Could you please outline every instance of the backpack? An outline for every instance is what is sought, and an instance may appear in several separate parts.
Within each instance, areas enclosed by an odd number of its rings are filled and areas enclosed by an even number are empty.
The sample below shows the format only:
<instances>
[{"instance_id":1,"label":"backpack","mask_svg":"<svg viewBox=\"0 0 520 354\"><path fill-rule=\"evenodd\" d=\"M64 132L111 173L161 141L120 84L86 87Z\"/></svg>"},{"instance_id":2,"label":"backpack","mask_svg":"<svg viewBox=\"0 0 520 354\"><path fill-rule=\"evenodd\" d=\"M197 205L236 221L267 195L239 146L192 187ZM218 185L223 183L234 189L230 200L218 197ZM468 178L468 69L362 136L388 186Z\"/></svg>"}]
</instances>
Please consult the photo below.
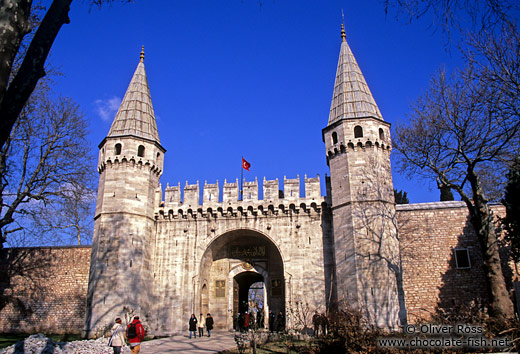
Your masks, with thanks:
<instances>
[{"instance_id":1,"label":"backpack","mask_svg":"<svg viewBox=\"0 0 520 354\"><path fill-rule=\"evenodd\" d=\"M132 323L128 326L127 331L127 337L130 339L137 337L137 334L136 323Z\"/></svg>"}]
</instances>

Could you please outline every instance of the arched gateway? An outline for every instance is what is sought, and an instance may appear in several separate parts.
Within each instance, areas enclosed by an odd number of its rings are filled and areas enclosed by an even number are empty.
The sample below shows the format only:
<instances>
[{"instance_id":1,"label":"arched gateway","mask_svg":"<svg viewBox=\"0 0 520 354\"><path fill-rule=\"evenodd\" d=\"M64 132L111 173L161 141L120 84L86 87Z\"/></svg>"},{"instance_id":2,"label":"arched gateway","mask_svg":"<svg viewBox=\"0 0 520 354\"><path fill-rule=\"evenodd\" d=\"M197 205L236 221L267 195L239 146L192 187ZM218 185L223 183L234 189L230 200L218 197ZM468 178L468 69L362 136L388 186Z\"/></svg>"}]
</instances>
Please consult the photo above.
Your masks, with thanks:
<instances>
[{"instance_id":1,"label":"arched gateway","mask_svg":"<svg viewBox=\"0 0 520 354\"><path fill-rule=\"evenodd\" d=\"M390 270L399 268L399 245L394 220L395 210L390 162L391 141L389 124L383 119L342 32L342 41L328 125L321 131L331 176L325 178L326 196L322 196L320 178L284 179L282 188L277 180L262 180L263 199L258 198L260 185L257 180L244 183L240 193L238 181L211 184L205 183L201 192L199 183L162 187L160 183L166 151L160 141L144 66L144 52L108 134L99 146L99 179L85 324L86 335L97 336L118 316L138 312L152 335L166 335L187 331L189 314L212 313L217 328L233 329L233 317L257 305L248 301L251 286L264 293L263 310L286 313L288 326L310 326L309 319L297 310L326 312L332 302L359 307L372 325L390 328L397 327L399 309L397 275Z\"/></svg>"},{"instance_id":2,"label":"arched gateway","mask_svg":"<svg viewBox=\"0 0 520 354\"><path fill-rule=\"evenodd\" d=\"M257 231L245 229L239 229L224 233L213 240L204 253L200 263L199 279L198 283L199 293L196 297L196 304L199 309L196 313L211 313L215 320L216 328L231 329L236 328L236 320L239 314L254 312L255 318L261 311L261 317L266 319L269 309L274 313L285 312L285 280L283 258L277 245L267 236ZM253 284L257 285L257 295L260 294L260 299L250 300L250 291Z\"/></svg>"}]
</instances>

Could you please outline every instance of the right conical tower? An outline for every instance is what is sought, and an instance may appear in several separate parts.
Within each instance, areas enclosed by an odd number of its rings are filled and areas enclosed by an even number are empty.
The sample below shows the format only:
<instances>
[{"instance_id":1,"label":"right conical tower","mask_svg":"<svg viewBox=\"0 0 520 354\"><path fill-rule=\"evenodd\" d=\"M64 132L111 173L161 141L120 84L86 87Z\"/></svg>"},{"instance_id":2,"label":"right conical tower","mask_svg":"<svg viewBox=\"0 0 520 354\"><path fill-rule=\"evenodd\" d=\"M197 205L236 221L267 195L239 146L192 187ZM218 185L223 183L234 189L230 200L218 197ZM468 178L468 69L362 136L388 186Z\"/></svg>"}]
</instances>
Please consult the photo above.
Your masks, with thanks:
<instances>
[{"instance_id":1,"label":"right conical tower","mask_svg":"<svg viewBox=\"0 0 520 354\"><path fill-rule=\"evenodd\" d=\"M400 284L401 275L390 159L391 144L390 135L390 124L384 121L357 62L347 42L343 24L341 34L342 39L328 124L322 131L330 173L330 195L333 223L335 268L333 286L335 298L332 304L340 308L348 306L361 310L371 325L383 328L396 328L399 324L399 316L404 317L404 299L401 295Z\"/></svg>"}]
</instances>

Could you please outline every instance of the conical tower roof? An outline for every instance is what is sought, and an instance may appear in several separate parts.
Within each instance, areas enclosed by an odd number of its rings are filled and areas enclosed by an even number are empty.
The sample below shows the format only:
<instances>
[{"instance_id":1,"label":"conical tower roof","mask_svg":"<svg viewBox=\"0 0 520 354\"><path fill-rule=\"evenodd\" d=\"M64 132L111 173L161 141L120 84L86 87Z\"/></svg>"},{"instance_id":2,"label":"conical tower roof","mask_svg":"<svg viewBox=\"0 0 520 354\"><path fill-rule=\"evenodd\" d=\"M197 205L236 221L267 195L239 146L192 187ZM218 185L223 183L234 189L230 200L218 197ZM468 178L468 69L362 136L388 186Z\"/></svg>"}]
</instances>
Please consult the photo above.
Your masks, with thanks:
<instances>
[{"instance_id":1,"label":"conical tower roof","mask_svg":"<svg viewBox=\"0 0 520 354\"><path fill-rule=\"evenodd\" d=\"M144 48L141 52L141 58L132 78L124 97L109 131L108 137L131 135L155 141L160 143L158 131L153 107L144 65Z\"/></svg>"},{"instance_id":2,"label":"conical tower roof","mask_svg":"<svg viewBox=\"0 0 520 354\"><path fill-rule=\"evenodd\" d=\"M343 24L342 27L342 41L338 63L334 89L331 105L328 125L331 125L343 119L347 119L367 117L374 117L379 119L383 119L378 107L371 93L363 75L351 50L347 42Z\"/></svg>"}]
</instances>

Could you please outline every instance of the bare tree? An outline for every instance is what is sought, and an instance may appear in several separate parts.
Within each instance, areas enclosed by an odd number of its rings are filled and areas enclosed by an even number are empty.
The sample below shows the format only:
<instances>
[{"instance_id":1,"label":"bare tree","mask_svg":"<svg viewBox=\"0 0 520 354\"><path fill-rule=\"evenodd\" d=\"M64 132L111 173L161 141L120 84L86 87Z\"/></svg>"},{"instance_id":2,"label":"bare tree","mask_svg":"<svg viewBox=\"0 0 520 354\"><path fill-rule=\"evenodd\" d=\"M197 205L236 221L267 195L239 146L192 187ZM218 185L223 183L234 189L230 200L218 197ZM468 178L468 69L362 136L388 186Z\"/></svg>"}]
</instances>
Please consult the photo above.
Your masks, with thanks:
<instances>
[{"instance_id":1,"label":"bare tree","mask_svg":"<svg viewBox=\"0 0 520 354\"><path fill-rule=\"evenodd\" d=\"M464 35L468 32L474 33L491 31L505 23L513 24L520 14L520 4L515 0L476 0L472 1L462 0L384 0L385 10L387 14L395 10L397 18L404 17L410 22L417 19L430 16L432 22L430 26L434 29L440 28L446 34L448 39L452 39L453 30Z\"/></svg>"},{"instance_id":2,"label":"bare tree","mask_svg":"<svg viewBox=\"0 0 520 354\"><path fill-rule=\"evenodd\" d=\"M412 175L436 179L439 188L449 188L458 192L468 208L472 224L482 245L484 260L490 287L492 312L499 319L512 317L513 308L508 296L501 270L493 217L488 205L489 200L498 200L503 189L505 171L518 151L520 139L519 133L520 53L520 38L516 24L520 16L520 4L515 0L385 0L385 10L397 9L397 17L406 16L410 21L425 16L431 16L433 28L441 28L451 42L454 31L458 34L455 42L464 55L467 67L450 78L442 71L433 79L429 91L417 100L412 110L410 123L398 127L395 146L401 154L400 169Z\"/></svg>"},{"instance_id":3,"label":"bare tree","mask_svg":"<svg viewBox=\"0 0 520 354\"><path fill-rule=\"evenodd\" d=\"M457 191L468 208L471 222L482 246L484 262L491 293L491 311L499 321L513 316L513 306L509 298L501 268L493 216L488 204L488 198L482 182L483 176L489 179L489 174L493 174L495 182L500 182L504 171L517 153L520 134L520 118L516 109L512 109L502 88L492 85L471 66L467 70L458 72L450 77L442 70L432 79L430 89L413 104L409 121L404 125L397 126L394 145L400 153L399 160L401 171L436 180L440 186L447 187Z\"/></svg>"},{"instance_id":4,"label":"bare tree","mask_svg":"<svg viewBox=\"0 0 520 354\"><path fill-rule=\"evenodd\" d=\"M44 79L25 106L11 134L0 151L0 249L7 241L10 234L24 231L37 220L71 197L70 186L85 186L93 167L89 165L91 160L87 140L87 123L76 104L67 98L52 99ZM89 188L76 188L76 191L88 192Z\"/></svg>"},{"instance_id":5,"label":"bare tree","mask_svg":"<svg viewBox=\"0 0 520 354\"><path fill-rule=\"evenodd\" d=\"M0 0L0 48L3 48L0 52L0 149L4 146L16 121L40 79L45 76L45 62L54 41L62 26L70 22L68 14L72 0L53 0L45 15L35 31L26 51L23 55L23 60L18 71L13 76L13 64L20 50L25 37L33 30L34 22L32 18L35 9L42 8L32 4L33 0ZM91 4L97 6L115 1L113 0L90 0ZM128 2L131 0L120 0Z\"/></svg>"},{"instance_id":6,"label":"bare tree","mask_svg":"<svg viewBox=\"0 0 520 354\"><path fill-rule=\"evenodd\" d=\"M32 219L31 228L32 232L39 235L39 242L46 244L67 244L76 243L77 245L86 244L90 244L92 236L93 220L92 216L95 208L96 195L92 184L95 179L94 173L87 174L82 181L74 181L62 186L58 198L52 203L46 205L40 204L40 210L36 213L37 217Z\"/></svg>"}]
</instances>

